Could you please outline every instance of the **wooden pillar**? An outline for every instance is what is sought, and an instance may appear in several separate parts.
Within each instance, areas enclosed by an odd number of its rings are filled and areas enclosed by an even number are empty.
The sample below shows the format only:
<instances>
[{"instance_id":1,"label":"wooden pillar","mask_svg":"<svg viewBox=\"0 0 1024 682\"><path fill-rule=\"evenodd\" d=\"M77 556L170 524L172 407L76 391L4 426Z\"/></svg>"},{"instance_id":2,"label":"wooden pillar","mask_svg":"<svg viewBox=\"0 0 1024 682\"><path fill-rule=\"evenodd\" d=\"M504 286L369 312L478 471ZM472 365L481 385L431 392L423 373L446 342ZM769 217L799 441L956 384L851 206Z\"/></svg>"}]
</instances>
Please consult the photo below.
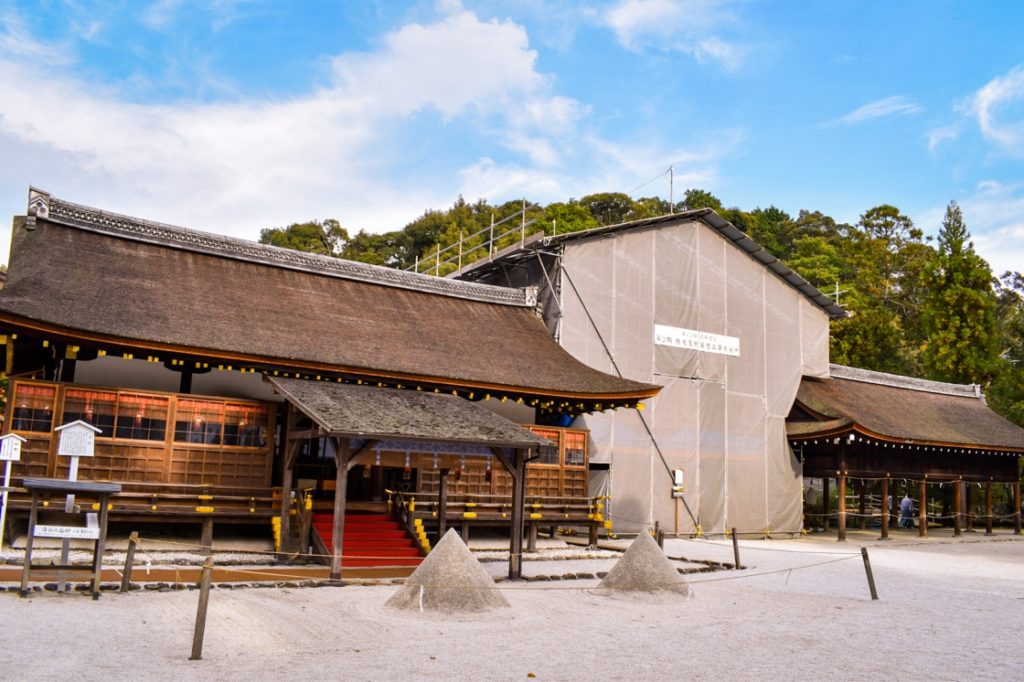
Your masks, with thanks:
<instances>
[{"instance_id":1,"label":"wooden pillar","mask_svg":"<svg viewBox=\"0 0 1024 682\"><path fill-rule=\"evenodd\" d=\"M973 532L974 515L973 510L973 487L970 482L965 482L965 502L966 524L966 530L969 532Z\"/></svg>"},{"instance_id":2,"label":"wooden pillar","mask_svg":"<svg viewBox=\"0 0 1024 682\"><path fill-rule=\"evenodd\" d=\"M837 541L846 541L847 522L846 513L846 497L847 479L846 475L841 475L837 477L838 487L838 530Z\"/></svg>"},{"instance_id":3,"label":"wooden pillar","mask_svg":"<svg viewBox=\"0 0 1024 682\"><path fill-rule=\"evenodd\" d=\"M919 515L919 537L927 537L927 484L926 480L922 479L919 485L920 494Z\"/></svg>"},{"instance_id":4,"label":"wooden pillar","mask_svg":"<svg viewBox=\"0 0 1024 682\"><path fill-rule=\"evenodd\" d=\"M282 482L280 506L280 546L279 551L283 555L290 550L291 495L292 491L294 462L301 446L300 442L292 440L285 443L283 457Z\"/></svg>"},{"instance_id":5,"label":"wooden pillar","mask_svg":"<svg viewBox=\"0 0 1024 682\"><path fill-rule=\"evenodd\" d=\"M964 482L958 479L954 484L954 537L958 537L962 535L963 491Z\"/></svg>"},{"instance_id":6,"label":"wooden pillar","mask_svg":"<svg viewBox=\"0 0 1024 682\"><path fill-rule=\"evenodd\" d=\"M889 539L889 498L890 494L889 489L889 477L881 478L881 522L880 526L881 532L881 539L885 540Z\"/></svg>"},{"instance_id":7,"label":"wooden pillar","mask_svg":"<svg viewBox=\"0 0 1024 682\"><path fill-rule=\"evenodd\" d=\"M334 515L332 531L332 549L330 579L340 583L342 563L344 526L346 503L348 468L350 446L348 438L333 438L336 452L336 467L337 471L334 506Z\"/></svg>"},{"instance_id":8,"label":"wooden pillar","mask_svg":"<svg viewBox=\"0 0 1024 682\"><path fill-rule=\"evenodd\" d=\"M186 394L190 394L192 391L192 385L193 373L191 369L182 369L179 384L179 393Z\"/></svg>"},{"instance_id":9,"label":"wooden pillar","mask_svg":"<svg viewBox=\"0 0 1024 682\"><path fill-rule=\"evenodd\" d=\"M105 545L109 515L109 495L100 494L99 498L100 506L98 522L99 524L99 534L94 546L93 580L92 589L92 599L99 599L102 574L102 563L105 550Z\"/></svg>"},{"instance_id":10,"label":"wooden pillar","mask_svg":"<svg viewBox=\"0 0 1024 682\"><path fill-rule=\"evenodd\" d=\"M212 546L214 521L212 516L207 516L202 519L201 534L201 538L200 542L201 546L201 554L204 556L208 556L212 555Z\"/></svg>"},{"instance_id":11,"label":"wooden pillar","mask_svg":"<svg viewBox=\"0 0 1024 682\"><path fill-rule=\"evenodd\" d=\"M859 529L864 530L867 528L866 508L866 491L868 484L868 482L862 479L859 483L859 504L858 508L859 518Z\"/></svg>"},{"instance_id":12,"label":"wooden pillar","mask_svg":"<svg viewBox=\"0 0 1024 682\"><path fill-rule=\"evenodd\" d=\"M529 525L527 539L527 550L531 552L536 551L536 547L538 532L538 526L537 522L533 521Z\"/></svg>"},{"instance_id":13,"label":"wooden pillar","mask_svg":"<svg viewBox=\"0 0 1024 682\"><path fill-rule=\"evenodd\" d=\"M439 470L438 489L437 526L437 542L447 533L447 486L449 471L446 467Z\"/></svg>"},{"instance_id":14,"label":"wooden pillar","mask_svg":"<svg viewBox=\"0 0 1024 682\"><path fill-rule=\"evenodd\" d=\"M461 531L460 535L464 543L468 544L470 537L470 529L471 525L468 520L463 520L461 527Z\"/></svg>"},{"instance_id":15,"label":"wooden pillar","mask_svg":"<svg viewBox=\"0 0 1024 682\"><path fill-rule=\"evenodd\" d=\"M523 533L524 533L524 515L526 484L526 451L522 449L515 449L514 454L514 466L512 504L512 513L510 535L509 580L517 580L521 578Z\"/></svg>"},{"instance_id":16,"label":"wooden pillar","mask_svg":"<svg viewBox=\"0 0 1024 682\"><path fill-rule=\"evenodd\" d=\"M989 536L993 534L993 522L992 485L991 480L985 484L985 523L985 534Z\"/></svg>"},{"instance_id":17,"label":"wooden pillar","mask_svg":"<svg viewBox=\"0 0 1024 682\"><path fill-rule=\"evenodd\" d=\"M822 511L822 528L827 533L830 529L830 513L831 511L829 483L830 483L830 478L826 477L822 479L823 496Z\"/></svg>"},{"instance_id":18,"label":"wooden pillar","mask_svg":"<svg viewBox=\"0 0 1024 682\"><path fill-rule=\"evenodd\" d=\"M1021 483L1019 479L1013 483L1014 515L1014 535L1022 535L1022 510L1021 487Z\"/></svg>"}]
</instances>

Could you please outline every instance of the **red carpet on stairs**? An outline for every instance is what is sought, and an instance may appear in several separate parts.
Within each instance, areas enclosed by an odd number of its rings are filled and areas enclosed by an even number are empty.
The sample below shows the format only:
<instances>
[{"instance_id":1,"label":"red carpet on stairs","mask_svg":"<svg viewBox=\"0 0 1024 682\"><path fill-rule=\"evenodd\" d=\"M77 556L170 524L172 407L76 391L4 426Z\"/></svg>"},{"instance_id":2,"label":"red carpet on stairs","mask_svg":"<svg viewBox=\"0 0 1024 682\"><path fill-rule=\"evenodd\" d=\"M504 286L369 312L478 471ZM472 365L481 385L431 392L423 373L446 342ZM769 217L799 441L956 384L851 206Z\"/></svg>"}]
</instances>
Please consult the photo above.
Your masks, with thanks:
<instances>
[{"instance_id":1,"label":"red carpet on stairs","mask_svg":"<svg viewBox=\"0 0 1024 682\"><path fill-rule=\"evenodd\" d=\"M409 535L400 522L385 514L350 512L345 515L342 544L343 548L342 567L417 566L423 559L418 545ZM331 539L334 519L333 514L313 514L312 529L321 537L329 553L333 551Z\"/></svg>"}]
</instances>

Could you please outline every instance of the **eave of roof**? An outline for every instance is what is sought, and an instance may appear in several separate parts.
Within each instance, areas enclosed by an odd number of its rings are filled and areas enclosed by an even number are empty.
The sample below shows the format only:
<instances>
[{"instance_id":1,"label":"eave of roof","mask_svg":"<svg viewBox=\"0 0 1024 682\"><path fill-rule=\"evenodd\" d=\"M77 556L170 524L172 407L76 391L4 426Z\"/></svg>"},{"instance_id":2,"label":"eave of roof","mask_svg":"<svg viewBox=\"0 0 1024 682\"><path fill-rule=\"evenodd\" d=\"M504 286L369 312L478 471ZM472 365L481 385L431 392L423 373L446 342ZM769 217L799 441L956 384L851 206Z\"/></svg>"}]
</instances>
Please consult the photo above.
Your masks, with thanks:
<instances>
[{"instance_id":1,"label":"eave of roof","mask_svg":"<svg viewBox=\"0 0 1024 682\"><path fill-rule=\"evenodd\" d=\"M622 232L654 228L670 224L692 221L698 221L708 226L806 297L833 319L841 319L849 316L847 311L761 246L753 239L709 208L704 208L576 232L562 234L533 241L511 250L503 257L507 260L514 260L519 257L533 257L538 250L551 246L573 241L612 235ZM484 271L500 264L502 258L496 257L485 261L478 261L449 276L475 281Z\"/></svg>"},{"instance_id":2,"label":"eave of roof","mask_svg":"<svg viewBox=\"0 0 1024 682\"><path fill-rule=\"evenodd\" d=\"M550 441L527 430L473 402L449 395L346 384L315 382L275 377L265 377L268 382L293 405L312 419L330 436L399 440L428 440L434 442L521 448L550 446Z\"/></svg>"},{"instance_id":3,"label":"eave of roof","mask_svg":"<svg viewBox=\"0 0 1024 682\"><path fill-rule=\"evenodd\" d=\"M976 386L941 383L831 364L829 379L803 378L796 400L801 407L820 417L820 421L787 421L787 434L792 440L803 441L856 433L871 439L894 443L981 450L1024 452L1024 430L989 409Z\"/></svg>"},{"instance_id":4,"label":"eave of roof","mask_svg":"<svg viewBox=\"0 0 1024 682\"><path fill-rule=\"evenodd\" d=\"M50 213L54 200L48 196L46 204L37 203L33 215L16 224L8 286L0 291L0 320L47 338L82 339L103 350L112 346L158 350L164 355L235 360L252 368L288 369L360 376L492 391L508 395L549 397L555 412L570 398L575 412L633 403L656 394L659 387L614 377L581 364L554 342L532 308L454 295L444 287L413 288L297 268L219 253L210 248L188 248L180 244L192 231L180 232L171 246L157 238L131 238L101 226L85 227L55 220ZM415 279L447 281L418 274Z\"/></svg>"}]
</instances>

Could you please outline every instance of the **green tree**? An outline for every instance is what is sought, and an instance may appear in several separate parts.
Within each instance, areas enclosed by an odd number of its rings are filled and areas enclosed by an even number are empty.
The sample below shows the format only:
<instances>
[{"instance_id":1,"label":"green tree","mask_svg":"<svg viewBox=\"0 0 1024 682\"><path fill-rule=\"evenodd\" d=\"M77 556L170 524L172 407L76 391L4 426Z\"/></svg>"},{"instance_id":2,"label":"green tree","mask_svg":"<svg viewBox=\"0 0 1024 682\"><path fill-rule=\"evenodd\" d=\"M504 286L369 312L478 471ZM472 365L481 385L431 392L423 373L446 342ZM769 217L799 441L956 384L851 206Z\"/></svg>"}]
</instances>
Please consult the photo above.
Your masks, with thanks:
<instances>
[{"instance_id":1,"label":"green tree","mask_svg":"<svg viewBox=\"0 0 1024 682\"><path fill-rule=\"evenodd\" d=\"M988 264L975 252L959 206L950 201L938 237L938 247L925 272L927 291L922 319L926 338L921 354L922 364L931 379L961 383L989 383L999 370L999 338L996 313L997 303L991 284L993 278Z\"/></svg>"},{"instance_id":2,"label":"green tree","mask_svg":"<svg viewBox=\"0 0 1024 682\"><path fill-rule=\"evenodd\" d=\"M631 217L635 207L633 201L627 194L621 193L606 192L593 194L582 197L579 202L601 225L613 225L628 221Z\"/></svg>"},{"instance_id":3,"label":"green tree","mask_svg":"<svg viewBox=\"0 0 1024 682\"><path fill-rule=\"evenodd\" d=\"M302 223L296 223L283 228L268 228L261 230L259 239L260 243L296 250L333 256L340 256L349 238L347 230L341 226L337 220L328 219L321 221L315 220Z\"/></svg>"},{"instance_id":4,"label":"green tree","mask_svg":"<svg viewBox=\"0 0 1024 682\"><path fill-rule=\"evenodd\" d=\"M995 283L997 302L997 315L1000 339L1000 358L1004 361L997 376L987 392L989 403L995 410L1019 425L1024 426L1024 275L1018 272L1007 272Z\"/></svg>"},{"instance_id":5,"label":"green tree","mask_svg":"<svg viewBox=\"0 0 1024 682\"><path fill-rule=\"evenodd\" d=\"M703 208L709 208L721 213L724 207L721 201L716 197L707 191L695 188L685 190L683 201L679 204L678 211L695 210Z\"/></svg>"}]
</instances>

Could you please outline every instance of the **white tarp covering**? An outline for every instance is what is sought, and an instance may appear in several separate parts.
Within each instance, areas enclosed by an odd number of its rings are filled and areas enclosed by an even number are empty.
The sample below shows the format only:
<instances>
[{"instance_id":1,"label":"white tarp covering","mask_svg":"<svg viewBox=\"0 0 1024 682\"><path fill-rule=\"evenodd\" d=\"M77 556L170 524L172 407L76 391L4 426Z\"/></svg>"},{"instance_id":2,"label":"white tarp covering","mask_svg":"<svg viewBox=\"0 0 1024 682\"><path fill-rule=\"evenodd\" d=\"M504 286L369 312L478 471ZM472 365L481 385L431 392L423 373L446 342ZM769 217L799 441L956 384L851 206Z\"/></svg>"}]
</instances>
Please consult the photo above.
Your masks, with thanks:
<instances>
[{"instance_id":1,"label":"white tarp covering","mask_svg":"<svg viewBox=\"0 0 1024 682\"><path fill-rule=\"evenodd\" d=\"M610 463L610 472L596 472L590 488L612 496L608 509L617 529L634 532L659 521L664 529L695 530L689 513L671 498L671 469L685 469L685 501L706 534L736 527L741 532L798 532L801 527L801 478L799 464L788 448L784 423L803 375L828 376L828 319L824 311L706 225L696 222L622 232L566 243L563 261L561 343L575 356L597 369L616 372L605 343L623 376L664 386L643 413L621 410L581 417L578 424L591 430L591 461ZM692 332L738 339L739 355L692 348L694 336ZM655 344L655 324L683 330L672 343ZM661 448L660 456L643 422L647 422Z\"/></svg>"}]
</instances>

